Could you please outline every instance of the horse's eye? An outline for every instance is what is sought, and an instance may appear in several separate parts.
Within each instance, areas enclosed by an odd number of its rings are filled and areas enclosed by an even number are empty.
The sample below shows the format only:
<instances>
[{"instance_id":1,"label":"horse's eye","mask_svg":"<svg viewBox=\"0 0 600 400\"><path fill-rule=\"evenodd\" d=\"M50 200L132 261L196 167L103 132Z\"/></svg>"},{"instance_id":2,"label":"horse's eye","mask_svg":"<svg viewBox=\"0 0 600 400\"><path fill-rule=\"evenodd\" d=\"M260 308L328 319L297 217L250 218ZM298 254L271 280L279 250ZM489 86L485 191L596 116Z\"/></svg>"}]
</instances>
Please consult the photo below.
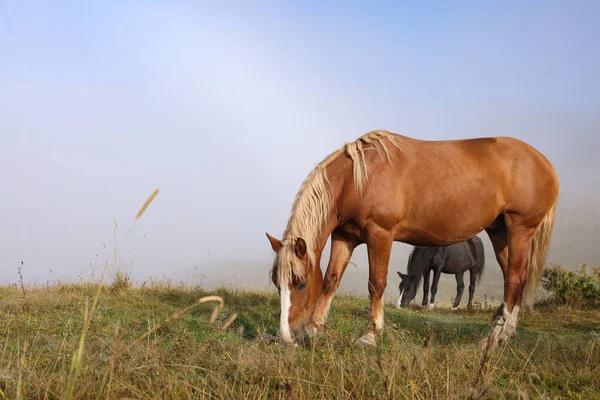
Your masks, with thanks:
<instances>
[{"instance_id":1,"label":"horse's eye","mask_svg":"<svg viewBox=\"0 0 600 400\"><path fill-rule=\"evenodd\" d=\"M297 285L296 287L298 291L305 289L307 284L304 282L302 282L298 284Z\"/></svg>"}]
</instances>

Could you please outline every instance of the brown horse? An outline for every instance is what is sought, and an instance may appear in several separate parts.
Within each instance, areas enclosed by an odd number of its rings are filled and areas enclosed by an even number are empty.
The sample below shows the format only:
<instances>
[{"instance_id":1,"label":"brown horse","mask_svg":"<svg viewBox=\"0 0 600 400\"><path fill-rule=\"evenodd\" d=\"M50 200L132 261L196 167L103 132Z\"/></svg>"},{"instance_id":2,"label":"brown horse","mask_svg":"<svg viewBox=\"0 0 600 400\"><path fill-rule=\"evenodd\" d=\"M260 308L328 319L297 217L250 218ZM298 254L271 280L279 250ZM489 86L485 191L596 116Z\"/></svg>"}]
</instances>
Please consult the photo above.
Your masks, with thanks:
<instances>
[{"instance_id":1,"label":"brown horse","mask_svg":"<svg viewBox=\"0 0 600 400\"><path fill-rule=\"evenodd\" d=\"M356 247L363 243L367 244L369 265L368 287L371 301L371 323L368 332L359 339L361 343L375 345L375 336L383 329L383 294L387 284L388 264L393 242L397 241L416 246L443 246L467 240L483 230L487 231L504 275L504 301L497 311L487 344L489 349L507 338L514 332L524 289L527 298L532 300L545 259L554 222L559 189L558 178L550 162L534 148L518 139L503 137L442 141L423 141L383 131L373 131L337 150L316 166L303 183L296 197L282 241L267 235L276 254L270 275L280 294L280 333L284 341L293 342L290 328L295 333L315 333L324 324L335 291ZM321 253L331 234L331 255L324 279L320 267Z\"/></svg>"}]
</instances>

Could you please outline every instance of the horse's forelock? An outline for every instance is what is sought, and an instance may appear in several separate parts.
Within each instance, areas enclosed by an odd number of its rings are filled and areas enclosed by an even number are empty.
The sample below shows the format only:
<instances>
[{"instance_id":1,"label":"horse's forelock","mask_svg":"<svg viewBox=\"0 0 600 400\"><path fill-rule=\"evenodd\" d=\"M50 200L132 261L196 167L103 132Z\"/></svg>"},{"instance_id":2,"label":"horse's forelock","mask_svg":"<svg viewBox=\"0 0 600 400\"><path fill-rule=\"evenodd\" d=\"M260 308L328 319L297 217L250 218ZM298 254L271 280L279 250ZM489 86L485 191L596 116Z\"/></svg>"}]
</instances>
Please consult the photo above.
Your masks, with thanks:
<instances>
[{"instance_id":1,"label":"horse's forelock","mask_svg":"<svg viewBox=\"0 0 600 400\"><path fill-rule=\"evenodd\" d=\"M296 255L294 249L294 244L290 242L284 241L281 248L276 257L273 268L277 270L277 281L279 282L280 286L288 284L293 281L294 276L302 281L306 276L306 268Z\"/></svg>"}]
</instances>

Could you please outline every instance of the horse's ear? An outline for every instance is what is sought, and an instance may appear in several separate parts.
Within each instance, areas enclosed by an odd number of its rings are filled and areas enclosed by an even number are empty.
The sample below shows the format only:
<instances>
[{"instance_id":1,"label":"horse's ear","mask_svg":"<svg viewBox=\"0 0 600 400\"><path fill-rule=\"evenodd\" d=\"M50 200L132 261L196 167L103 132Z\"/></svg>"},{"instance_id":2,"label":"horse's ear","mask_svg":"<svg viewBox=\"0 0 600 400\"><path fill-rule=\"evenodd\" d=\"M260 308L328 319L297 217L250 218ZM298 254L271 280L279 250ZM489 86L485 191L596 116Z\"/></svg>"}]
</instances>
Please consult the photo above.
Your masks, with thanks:
<instances>
[{"instance_id":1,"label":"horse's ear","mask_svg":"<svg viewBox=\"0 0 600 400\"><path fill-rule=\"evenodd\" d=\"M397 272L401 279L403 279L407 276L399 271L397 271Z\"/></svg>"},{"instance_id":2,"label":"horse's ear","mask_svg":"<svg viewBox=\"0 0 600 400\"><path fill-rule=\"evenodd\" d=\"M280 240L277 239L266 233L266 235L269 240L274 251L277 252L279 251L282 245Z\"/></svg>"},{"instance_id":3,"label":"horse's ear","mask_svg":"<svg viewBox=\"0 0 600 400\"><path fill-rule=\"evenodd\" d=\"M297 257L303 259L306 255L306 250L307 250L306 246L306 242L301 238L297 238L295 245L295 253Z\"/></svg>"}]
</instances>

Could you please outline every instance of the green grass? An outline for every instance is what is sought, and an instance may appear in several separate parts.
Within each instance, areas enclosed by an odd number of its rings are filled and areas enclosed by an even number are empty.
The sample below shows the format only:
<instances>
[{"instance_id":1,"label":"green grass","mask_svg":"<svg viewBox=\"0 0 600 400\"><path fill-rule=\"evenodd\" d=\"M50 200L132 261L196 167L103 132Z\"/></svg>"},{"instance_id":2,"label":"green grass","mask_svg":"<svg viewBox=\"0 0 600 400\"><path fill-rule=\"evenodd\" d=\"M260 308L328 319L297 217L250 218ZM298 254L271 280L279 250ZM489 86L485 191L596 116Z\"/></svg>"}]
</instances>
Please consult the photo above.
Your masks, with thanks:
<instances>
[{"instance_id":1,"label":"green grass","mask_svg":"<svg viewBox=\"0 0 600 400\"><path fill-rule=\"evenodd\" d=\"M103 290L89 324L82 360L73 383L73 398L150 398L165 399L196 398L423 398L468 398L480 368L482 354L478 343L488 332L495 309L453 312L448 309L424 310L397 310L391 305L386 305L385 330L377 348L366 348L355 343L368 326L367 299L336 297L322 335L310 344L294 347L276 342L279 306L276 291L269 294L223 290L208 293L201 289L154 285L135 289ZM500 346L492 355L483 379L474 384L477 392L485 391L485 398L600 398L600 312L575 310L547 305L521 315L516 336L505 346ZM0 398L64 398L67 394L67 382L72 376L72 361L82 335L86 302L91 306L96 289L94 285L62 285L36 288L0 287ZM158 329L159 324L207 294L221 296L225 303L213 324L209 321L216 303L201 304ZM221 327L234 312L238 319L224 332ZM135 340L150 331L146 338Z\"/></svg>"}]
</instances>

